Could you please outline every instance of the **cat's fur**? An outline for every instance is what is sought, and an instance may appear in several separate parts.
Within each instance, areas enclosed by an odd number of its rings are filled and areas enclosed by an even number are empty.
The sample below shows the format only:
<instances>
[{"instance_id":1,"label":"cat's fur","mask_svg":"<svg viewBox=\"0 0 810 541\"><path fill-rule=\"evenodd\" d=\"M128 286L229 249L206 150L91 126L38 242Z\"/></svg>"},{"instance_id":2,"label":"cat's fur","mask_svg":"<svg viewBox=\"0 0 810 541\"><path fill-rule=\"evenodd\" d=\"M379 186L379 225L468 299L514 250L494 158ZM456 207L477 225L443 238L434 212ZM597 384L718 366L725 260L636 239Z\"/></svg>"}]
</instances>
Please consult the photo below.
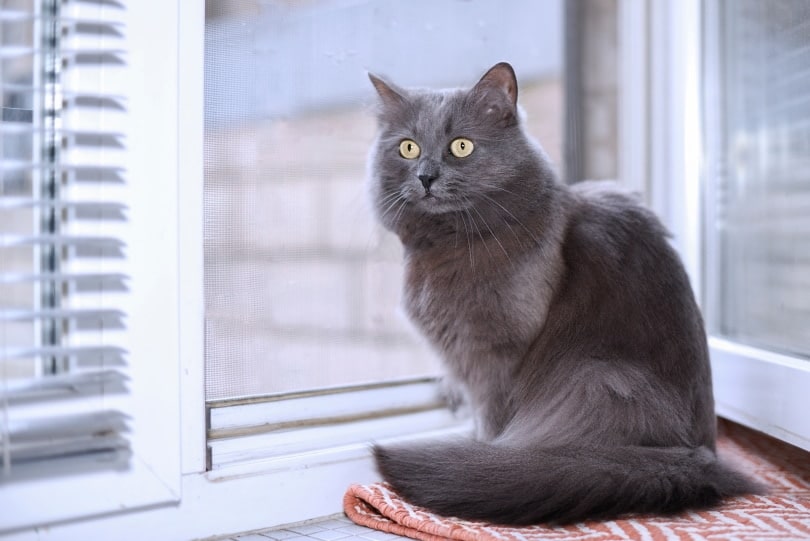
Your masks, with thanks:
<instances>
[{"instance_id":1,"label":"cat's fur","mask_svg":"<svg viewBox=\"0 0 810 541\"><path fill-rule=\"evenodd\" d=\"M715 421L706 339L702 319L680 260L667 242L665 230L655 216L631 198L600 183L560 184L539 146L524 134L517 108L517 84L512 67L504 62L491 68L471 90L408 91L369 75L380 97L378 137L370 158L371 190L380 221L400 238L405 250L406 278L403 297L407 312L444 359L450 378L461 385L476 419L476 437L416 445L375 446L377 465L384 478L405 498L441 514L512 524L575 521L616 516L628 512L671 512L712 505L726 497L759 490L757 485L719 462L715 454ZM459 159L448 151L451 140L462 135L475 143L473 154ZM420 157L408 160L397 150L402 139L412 139L422 148ZM419 176L433 177L429 195Z\"/></svg>"}]
</instances>

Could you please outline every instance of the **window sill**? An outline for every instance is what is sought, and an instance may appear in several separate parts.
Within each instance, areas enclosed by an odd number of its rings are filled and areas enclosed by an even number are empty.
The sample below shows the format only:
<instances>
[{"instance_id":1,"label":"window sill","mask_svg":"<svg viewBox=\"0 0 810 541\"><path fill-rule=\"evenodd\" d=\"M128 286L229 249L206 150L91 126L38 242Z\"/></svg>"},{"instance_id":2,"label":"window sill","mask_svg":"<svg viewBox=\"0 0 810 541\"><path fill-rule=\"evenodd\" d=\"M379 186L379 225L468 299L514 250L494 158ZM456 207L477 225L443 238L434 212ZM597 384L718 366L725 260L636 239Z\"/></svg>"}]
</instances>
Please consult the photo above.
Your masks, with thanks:
<instances>
[{"instance_id":1,"label":"window sill","mask_svg":"<svg viewBox=\"0 0 810 541\"><path fill-rule=\"evenodd\" d=\"M213 471L187 474L182 477L182 497L179 502L139 511L128 512L50 526L47 530L48 541L113 538L119 541L211 539L216 539L241 532L273 528L342 512L342 498L351 483L370 483L380 480L371 457L369 445L367 441L229 465ZM375 441L385 443L462 434L470 430L470 424L456 421L444 428L400 436L378 437ZM3 541L41 541L43 530L30 529L11 534ZM389 424L397 424L403 434L410 426L401 422L394 423L389 419Z\"/></svg>"},{"instance_id":2,"label":"window sill","mask_svg":"<svg viewBox=\"0 0 810 541\"><path fill-rule=\"evenodd\" d=\"M807 415L807 393L810 388L810 360L803 360L731 342L712 336L709 341L711 355L717 413L721 416L810 451L810 419Z\"/></svg>"}]
</instances>

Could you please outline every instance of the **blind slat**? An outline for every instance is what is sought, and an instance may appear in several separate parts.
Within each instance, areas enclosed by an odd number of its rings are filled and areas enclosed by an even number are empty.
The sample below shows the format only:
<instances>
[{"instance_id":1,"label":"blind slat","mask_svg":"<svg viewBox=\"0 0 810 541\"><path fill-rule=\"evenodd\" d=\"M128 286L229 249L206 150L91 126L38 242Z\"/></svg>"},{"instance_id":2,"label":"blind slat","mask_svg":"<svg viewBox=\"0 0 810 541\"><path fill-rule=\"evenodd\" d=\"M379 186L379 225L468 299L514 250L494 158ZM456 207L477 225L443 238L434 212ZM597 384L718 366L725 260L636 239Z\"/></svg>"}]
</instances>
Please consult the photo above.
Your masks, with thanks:
<instances>
[{"instance_id":1,"label":"blind slat","mask_svg":"<svg viewBox=\"0 0 810 541\"><path fill-rule=\"evenodd\" d=\"M64 108L76 107L84 108L112 109L121 111L125 110L126 98L123 96L98 93L82 92L64 90L61 94ZM25 95L36 96L49 91L48 87L16 84L3 81L0 84L0 90L7 92L14 92Z\"/></svg>"},{"instance_id":2,"label":"blind slat","mask_svg":"<svg viewBox=\"0 0 810 541\"><path fill-rule=\"evenodd\" d=\"M14 464L25 463L33 460L58 459L80 454L82 455L96 452L124 450L128 448L128 440L115 432L111 432L94 435L78 435L63 439L55 438L38 442L16 442L18 437L12 433L13 440L10 444L10 462ZM4 458L0 454L0 467ZM80 423L82 420L73 420Z\"/></svg>"},{"instance_id":3,"label":"blind slat","mask_svg":"<svg viewBox=\"0 0 810 541\"><path fill-rule=\"evenodd\" d=\"M0 274L0 284L4 284L31 282L53 282L81 284L92 283L117 283L127 280L127 275L120 273L45 273L8 273Z\"/></svg>"},{"instance_id":4,"label":"blind slat","mask_svg":"<svg viewBox=\"0 0 810 541\"><path fill-rule=\"evenodd\" d=\"M38 162L28 162L17 160L3 160L0 171L31 171L45 169L50 169L59 172L82 174L80 173L103 175L104 173L121 175L125 170L121 167L110 165L88 164L45 164ZM116 180L120 180L119 176Z\"/></svg>"},{"instance_id":5,"label":"blind slat","mask_svg":"<svg viewBox=\"0 0 810 541\"><path fill-rule=\"evenodd\" d=\"M62 50L60 54L63 62L82 64L97 64L114 63L123 64L126 51L118 49L90 49ZM11 46L0 46L0 59L4 60L31 57L43 54L43 50L38 48L31 47Z\"/></svg>"},{"instance_id":6,"label":"blind slat","mask_svg":"<svg viewBox=\"0 0 810 541\"><path fill-rule=\"evenodd\" d=\"M124 247L124 243L115 237L104 237L61 235L5 235L0 246L0 248L5 247L13 247L37 245L67 246L116 249Z\"/></svg>"},{"instance_id":7,"label":"blind slat","mask_svg":"<svg viewBox=\"0 0 810 541\"><path fill-rule=\"evenodd\" d=\"M123 204L103 201L75 201L53 200L47 200L15 197L0 198L0 209L6 209L42 207L47 207L61 209L73 209L117 211L127 210L127 206Z\"/></svg>"},{"instance_id":8,"label":"blind slat","mask_svg":"<svg viewBox=\"0 0 810 541\"><path fill-rule=\"evenodd\" d=\"M0 399L5 398L10 402L50 396L84 394L88 392L102 391L106 388L116 384L121 385L127 380L126 376L118 370L111 369L91 370L78 373L71 373L56 375L52 375L40 378L17 381L7 382L5 388L0 390Z\"/></svg>"},{"instance_id":9,"label":"blind slat","mask_svg":"<svg viewBox=\"0 0 810 541\"><path fill-rule=\"evenodd\" d=\"M7 440L11 463L36 459L53 458L73 454L124 448L128 445L122 434L126 432L126 416L118 411L111 410L71 415L63 415L46 418L36 418L11 421L4 436L0 434L0 442Z\"/></svg>"},{"instance_id":10,"label":"blind slat","mask_svg":"<svg viewBox=\"0 0 810 541\"><path fill-rule=\"evenodd\" d=\"M0 361L16 359L23 359L43 356L48 357L71 358L79 359L82 358L91 358L108 356L112 358L119 358L125 354L127 350L114 346L45 346L43 347L16 347L4 348L0 349Z\"/></svg>"},{"instance_id":11,"label":"blind slat","mask_svg":"<svg viewBox=\"0 0 810 541\"><path fill-rule=\"evenodd\" d=\"M124 317L124 312L114 309L42 309L38 310L0 310L0 321L30 321L40 319L67 319L75 321L79 321L88 319L103 320L112 320Z\"/></svg>"},{"instance_id":12,"label":"blind slat","mask_svg":"<svg viewBox=\"0 0 810 541\"><path fill-rule=\"evenodd\" d=\"M114 132L63 129L47 130L40 127L35 127L31 125L30 121L21 120L15 122L9 121L0 126L0 133L17 134L23 135L30 134L48 133L63 137L66 145L70 142L74 142L74 144L79 144L99 146L108 146L112 143L119 142L124 136L122 133Z\"/></svg>"}]
</instances>

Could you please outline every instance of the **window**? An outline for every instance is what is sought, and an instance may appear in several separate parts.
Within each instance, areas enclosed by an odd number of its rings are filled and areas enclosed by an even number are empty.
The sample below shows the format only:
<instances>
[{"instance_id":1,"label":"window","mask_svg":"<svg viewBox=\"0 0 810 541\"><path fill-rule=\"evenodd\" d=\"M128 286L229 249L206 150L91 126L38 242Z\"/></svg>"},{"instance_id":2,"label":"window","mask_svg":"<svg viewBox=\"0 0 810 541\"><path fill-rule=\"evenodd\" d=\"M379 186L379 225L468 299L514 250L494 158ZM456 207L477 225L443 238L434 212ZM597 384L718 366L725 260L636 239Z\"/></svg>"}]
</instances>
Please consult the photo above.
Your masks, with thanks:
<instances>
[{"instance_id":1,"label":"window","mask_svg":"<svg viewBox=\"0 0 810 541\"><path fill-rule=\"evenodd\" d=\"M0 193L0 509L0 531L177 501L179 494L179 413L177 405L178 356L176 242L176 126L170 126L154 139L165 145L164 151L141 144L156 118L175 115L176 84L146 91L136 75L149 62L173 73L167 81L176 80L176 62L164 62L167 44L158 40L132 54L129 33L142 31L145 12L113 2L15 0L3 3L0 12L0 74L2 78L2 103ZM166 180L155 202L152 187L141 179Z\"/></svg>"},{"instance_id":2,"label":"window","mask_svg":"<svg viewBox=\"0 0 810 541\"><path fill-rule=\"evenodd\" d=\"M798 70L788 87L782 87L789 74L781 68L764 77L765 64L784 63L802 53L801 28L776 34L773 30L787 20L803 23L802 2L769 3L766 12L757 2L689 2L638 5L631 2L623 3L622 36L629 38L623 54L626 83L620 114L630 134L622 143L622 159L631 177L644 170L649 178L649 201L673 234L672 242L681 254L707 321L717 414L810 449L810 421L804 416L810 369L787 324L783 330L769 335L768 325L795 318L797 313L766 293L788 294L793 302L802 300L805 290L779 276L799 270L804 252L800 228L786 232L781 221L795 218L766 216L785 193L775 168L767 181L760 175L764 164L784 166L786 158L797 159L801 154L792 153L791 126L771 112L801 100L808 87ZM797 262L786 264L771 250L784 250L788 245ZM758 144L744 147L745 163L734 144L754 136ZM763 146L776 133L787 136L780 143ZM749 182L758 176L756 198ZM739 192L742 170L748 187ZM645 55L638 55L638 43L646 43ZM767 326L751 316L771 318ZM772 290L767 279L780 284ZM751 242L756 235L768 241Z\"/></svg>"},{"instance_id":3,"label":"window","mask_svg":"<svg viewBox=\"0 0 810 541\"><path fill-rule=\"evenodd\" d=\"M712 334L719 410L724 414L810 449L810 423L805 418L807 390L810 382L810 296L807 279L810 274L810 176L807 165L810 148L810 72L807 68L810 51L808 28L810 9L806 2L787 0L764 3L743 0L706 3L704 46L705 219L704 304L708 328Z\"/></svg>"},{"instance_id":4,"label":"window","mask_svg":"<svg viewBox=\"0 0 810 541\"><path fill-rule=\"evenodd\" d=\"M205 315L206 397L209 408L210 468L220 467L233 458L272 456L288 444L290 426L314 427L341 422L342 429L298 437L331 446L345 441L352 422L380 415L421 415L417 426L437 428L453 421L438 400L432 380L440 371L436 357L416 336L398 307L403 267L398 239L378 226L366 199L365 162L375 134L374 94L365 70L387 76L400 85L441 87L470 85L496 62L508 58L515 65L521 84L520 102L527 110L530 130L540 139L557 165L561 160L561 3L521 1L505 11L493 3L437 4L427 1L407 4L334 0L320 3L223 1L207 3L205 65ZM386 431L358 432L353 441L412 431L412 424L389 420Z\"/></svg>"},{"instance_id":5,"label":"window","mask_svg":"<svg viewBox=\"0 0 810 541\"><path fill-rule=\"evenodd\" d=\"M792 354L810 355L810 249L810 171L807 166L810 153L810 71L805 67L810 56L810 34L804 29L810 16L810 6L803 2L778 1L766 6L757 2L722 3L717 31L717 96L705 106L714 113L716 123L710 126L712 153L707 230L710 290L715 294L707 299L707 320L714 333L743 343Z\"/></svg>"}]
</instances>

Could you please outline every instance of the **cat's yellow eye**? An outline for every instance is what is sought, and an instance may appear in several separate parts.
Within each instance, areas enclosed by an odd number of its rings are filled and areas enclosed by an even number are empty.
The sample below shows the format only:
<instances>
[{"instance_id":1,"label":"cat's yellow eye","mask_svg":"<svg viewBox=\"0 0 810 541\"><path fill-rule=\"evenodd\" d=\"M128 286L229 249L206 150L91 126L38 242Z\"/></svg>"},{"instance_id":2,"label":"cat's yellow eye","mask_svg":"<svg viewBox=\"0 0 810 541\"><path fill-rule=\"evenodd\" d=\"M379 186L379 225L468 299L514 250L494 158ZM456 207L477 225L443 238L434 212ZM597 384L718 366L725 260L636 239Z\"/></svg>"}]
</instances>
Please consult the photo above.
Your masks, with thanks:
<instances>
[{"instance_id":1,"label":"cat's yellow eye","mask_svg":"<svg viewBox=\"0 0 810 541\"><path fill-rule=\"evenodd\" d=\"M420 154L420 148L414 141L409 139L405 139L400 143L399 147L400 155L407 159L416 159Z\"/></svg>"},{"instance_id":2,"label":"cat's yellow eye","mask_svg":"<svg viewBox=\"0 0 810 541\"><path fill-rule=\"evenodd\" d=\"M450 150L453 155L459 158L463 158L468 156L474 151L474 146L471 140L464 138L456 138L451 142L450 146Z\"/></svg>"}]
</instances>

